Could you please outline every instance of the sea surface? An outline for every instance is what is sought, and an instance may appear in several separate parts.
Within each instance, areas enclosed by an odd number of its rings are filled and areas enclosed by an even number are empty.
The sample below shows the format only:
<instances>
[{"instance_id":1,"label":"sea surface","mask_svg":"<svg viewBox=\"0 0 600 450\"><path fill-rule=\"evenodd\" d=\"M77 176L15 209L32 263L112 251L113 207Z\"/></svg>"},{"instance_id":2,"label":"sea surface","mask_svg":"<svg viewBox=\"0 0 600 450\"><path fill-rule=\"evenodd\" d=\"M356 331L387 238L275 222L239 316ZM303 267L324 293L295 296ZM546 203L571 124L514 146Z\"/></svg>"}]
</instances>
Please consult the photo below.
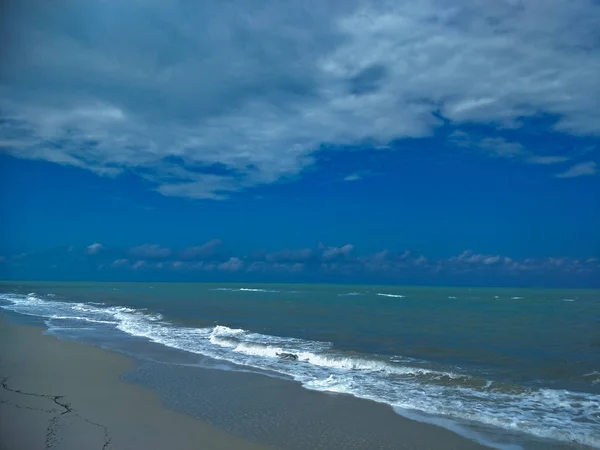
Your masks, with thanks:
<instances>
[{"instance_id":1,"label":"sea surface","mask_svg":"<svg viewBox=\"0 0 600 450\"><path fill-rule=\"evenodd\" d=\"M502 449L541 448L600 448L600 290L561 290L489 288L463 288L282 284L255 285L249 284L4 282L0 284L0 309L44 322L49 332L63 338L86 340L126 347L128 339L140 339L168 348L203 356L211 368L254 372L294 380L307 389L348 394L390 405L399 415L443 426L487 445ZM298 361L283 360L276 355L281 352L297 354Z\"/></svg>"}]
</instances>

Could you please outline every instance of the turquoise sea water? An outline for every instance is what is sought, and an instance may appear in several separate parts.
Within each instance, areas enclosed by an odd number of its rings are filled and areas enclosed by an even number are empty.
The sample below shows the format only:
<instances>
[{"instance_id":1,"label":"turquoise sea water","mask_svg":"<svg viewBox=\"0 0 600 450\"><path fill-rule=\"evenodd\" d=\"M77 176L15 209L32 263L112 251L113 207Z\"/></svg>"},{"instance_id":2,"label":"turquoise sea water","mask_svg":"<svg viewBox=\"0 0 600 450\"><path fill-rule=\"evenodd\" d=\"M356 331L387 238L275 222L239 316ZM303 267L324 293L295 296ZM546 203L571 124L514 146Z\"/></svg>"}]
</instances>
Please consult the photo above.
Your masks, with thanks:
<instances>
[{"instance_id":1,"label":"turquoise sea water","mask_svg":"<svg viewBox=\"0 0 600 450\"><path fill-rule=\"evenodd\" d=\"M400 414L440 423L451 423L480 435L489 434L498 447L515 448L531 439L600 448L600 290L553 290L490 288L445 288L331 285L272 285L137 283L1 283L0 307L17 313L42 318L53 333L76 337L93 329L146 339L161 345L233 363L235 367L250 367L299 381L308 389L347 393L391 405ZM277 357L278 352L295 353L299 361L284 361Z\"/></svg>"}]
</instances>

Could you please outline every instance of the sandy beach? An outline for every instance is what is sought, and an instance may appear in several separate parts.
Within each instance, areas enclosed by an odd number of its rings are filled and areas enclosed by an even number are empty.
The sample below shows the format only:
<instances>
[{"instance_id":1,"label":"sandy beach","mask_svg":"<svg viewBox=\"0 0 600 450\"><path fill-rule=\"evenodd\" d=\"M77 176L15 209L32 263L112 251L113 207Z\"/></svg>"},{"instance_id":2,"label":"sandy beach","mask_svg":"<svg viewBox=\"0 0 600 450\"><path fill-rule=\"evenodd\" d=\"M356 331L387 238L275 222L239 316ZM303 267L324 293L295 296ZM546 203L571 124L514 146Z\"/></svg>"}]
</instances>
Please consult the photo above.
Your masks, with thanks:
<instances>
[{"instance_id":1,"label":"sandy beach","mask_svg":"<svg viewBox=\"0 0 600 450\"><path fill-rule=\"evenodd\" d=\"M228 435L206 423L162 407L159 400L152 392L120 380L120 375L133 367L133 362L125 357L96 348L43 335L41 329L11 324L0 318L0 449L5 450L32 450L53 449L78 450L195 449L240 449L257 450L266 448Z\"/></svg>"},{"instance_id":2,"label":"sandy beach","mask_svg":"<svg viewBox=\"0 0 600 450\"><path fill-rule=\"evenodd\" d=\"M82 449L124 450L147 449L256 449L277 448L296 449L313 448L392 449L445 449L476 450L484 447L441 428L401 418L384 405L343 395L332 395L304 390L298 384L259 375L180 367L159 364L160 373L152 376L160 386L143 386L135 380L147 367L143 365L137 370L134 360L96 347L46 335L40 327L17 325L0 317L0 446L1 450ZM199 413L193 413L185 404L171 405L168 399L177 396L168 392L176 386L189 386L188 395L190 405L200 405ZM223 422L213 419L227 416ZM177 409L191 411L186 415Z\"/></svg>"}]
</instances>

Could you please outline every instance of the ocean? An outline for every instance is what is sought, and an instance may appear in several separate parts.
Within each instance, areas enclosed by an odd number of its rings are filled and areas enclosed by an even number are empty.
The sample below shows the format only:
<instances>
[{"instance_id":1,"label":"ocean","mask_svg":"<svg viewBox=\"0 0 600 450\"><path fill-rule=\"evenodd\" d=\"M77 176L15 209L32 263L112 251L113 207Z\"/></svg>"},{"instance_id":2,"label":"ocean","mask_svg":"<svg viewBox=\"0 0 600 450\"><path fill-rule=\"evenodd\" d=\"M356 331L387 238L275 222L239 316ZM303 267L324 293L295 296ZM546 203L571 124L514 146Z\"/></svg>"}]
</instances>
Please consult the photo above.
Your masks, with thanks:
<instances>
[{"instance_id":1,"label":"ocean","mask_svg":"<svg viewBox=\"0 0 600 450\"><path fill-rule=\"evenodd\" d=\"M306 389L346 394L390 405L399 415L442 426L498 449L557 448L600 448L600 290L556 290L511 288L465 288L284 284L104 283L4 282L0 284L0 310L46 326L48 333L131 353L131 339L193 355L201 355L206 366L215 370L246 371L297 381ZM282 360L277 353L293 353L298 360ZM177 357L167 361L177 365Z\"/></svg>"}]
</instances>

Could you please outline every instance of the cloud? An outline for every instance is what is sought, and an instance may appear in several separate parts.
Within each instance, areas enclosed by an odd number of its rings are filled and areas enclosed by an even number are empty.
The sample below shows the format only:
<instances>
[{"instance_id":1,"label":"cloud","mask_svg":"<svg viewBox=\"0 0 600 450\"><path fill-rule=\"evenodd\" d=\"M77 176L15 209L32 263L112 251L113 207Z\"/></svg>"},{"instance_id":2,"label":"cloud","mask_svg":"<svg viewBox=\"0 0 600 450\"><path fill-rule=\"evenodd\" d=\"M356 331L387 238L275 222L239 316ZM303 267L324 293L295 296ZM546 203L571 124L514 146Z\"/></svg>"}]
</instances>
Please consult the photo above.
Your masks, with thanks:
<instances>
[{"instance_id":1,"label":"cloud","mask_svg":"<svg viewBox=\"0 0 600 450\"><path fill-rule=\"evenodd\" d=\"M239 258L235 257L231 257L228 261L222 263L217 266L218 269L223 271L236 272L240 270L243 266L244 265L244 261Z\"/></svg>"},{"instance_id":2,"label":"cloud","mask_svg":"<svg viewBox=\"0 0 600 450\"><path fill-rule=\"evenodd\" d=\"M104 248L105 247L101 244L99 243L95 243L90 245L86 248L86 253L92 255L94 255L100 253Z\"/></svg>"},{"instance_id":3,"label":"cloud","mask_svg":"<svg viewBox=\"0 0 600 450\"><path fill-rule=\"evenodd\" d=\"M129 250L129 254L136 258L145 259L160 259L169 257L172 253L171 249L155 244L145 244L140 246L133 248Z\"/></svg>"},{"instance_id":4,"label":"cloud","mask_svg":"<svg viewBox=\"0 0 600 450\"><path fill-rule=\"evenodd\" d=\"M526 151L522 144L515 142L511 142L499 137L489 137L480 140L478 144L480 148L495 156L506 158L521 157Z\"/></svg>"},{"instance_id":5,"label":"cloud","mask_svg":"<svg viewBox=\"0 0 600 450\"><path fill-rule=\"evenodd\" d=\"M137 270L143 268L147 266L147 262L143 260L138 260L132 265L132 269L135 270Z\"/></svg>"},{"instance_id":6,"label":"cloud","mask_svg":"<svg viewBox=\"0 0 600 450\"><path fill-rule=\"evenodd\" d=\"M209 258L215 255L218 249L222 245L222 241L218 239L213 239L199 246L190 247L180 252L180 257L187 260L194 259L200 260Z\"/></svg>"},{"instance_id":7,"label":"cloud","mask_svg":"<svg viewBox=\"0 0 600 450\"><path fill-rule=\"evenodd\" d=\"M129 263L128 259L121 258L121 259L114 260L111 266L117 268L117 267L121 267L128 264Z\"/></svg>"},{"instance_id":8,"label":"cloud","mask_svg":"<svg viewBox=\"0 0 600 450\"><path fill-rule=\"evenodd\" d=\"M344 181L357 181L361 179L362 179L362 177L361 175L357 173L353 173L353 174L348 175L343 178Z\"/></svg>"},{"instance_id":9,"label":"cloud","mask_svg":"<svg viewBox=\"0 0 600 450\"><path fill-rule=\"evenodd\" d=\"M527 158L527 162L533 164L545 165L549 165L561 163L568 161L571 158L563 156L532 156Z\"/></svg>"},{"instance_id":10,"label":"cloud","mask_svg":"<svg viewBox=\"0 0 600 450\"><path fill-rule=\"evenodd\" d=\"M457 262L458 263L475 264L492 265L496 264L500 262L511 262L510 258L507 259L499 255L495 255L477 254L470 250L466 250L457 256L449 258L447 262L453 263Z\"/></svg>"},{"instance_id":11,"label":"cloud","mask_svg":"<svg viewBox=\"0 0 600 450\"><path fill-rule=\"evenodd\" d=\"M305 262L313 257L314 253L312 249L307 248L303 249L285 249L278 251L266 254L265 258L267 262Z\"/></svg>"},{"instance_id":12,"label":"cloud","mask_svg":"<svg viewBox=\"0 0 600 450\"><path fill-rule=\"evenodd\" d=\"M279 280L302 280L397 283L498 283L504 285L529 284L582 285L597 286L600 279L600 259L594 254L579 258L561 256L529 258L515 258L506 255L482 253L466 250L454 256L430 258L416 251L396 251L385 249L369 254L363 254L351 244L338 247L329 247L319 244L316 248L284 249L268 253L258 252L247 257L238 253L226 257L222 254L214 255L207 260L181 259L181 254L173 251L160 253L157 249L168 249L157 244L145 244L135 257L130 250L122 250L120 256L116 246L89 261L96 270L110 268L113 275L133 279L149 273L162 279L193 280L196 275L209 277L209 273L220 272L219 277L228 277L232 280L248 280L252 277L277 276ZM81 258L73 255L65 260L64 246L54 249L14 256L4 260L2 264L3 271L21 267L44 268L59 266L75 274L82 264Z\"/></svg>"},{"instance_id":13,"label":"cloud","mask_svg":"<svg viewBox=\"0 0 600 450\"><path fill-rule=\"evenodd\" d=\"M259 5L245 0L194 2L86 2L67 0L58 9L38 0L25 0L5 8L5 41L0 78L0 149L13 155L83 168L108 177L127 171L136 173L164 195L221 199L239 190L287 179L311 165L321 144L340 147L368 142L377 148L399 139L429 136L445 122L455 126L477 124L518 128L522 119L544 115L557 118L551 129L567 134L596 136L600 134L600 85L596 80L600 65L600 5L592 0L549 0L544 2L427 0L422 2L306 2ZM483 141L491 154L508 157L521 151L516 142Z\"/></svg>"},{"instance_id":14,"label":"cloud","mask_svg":"<svg viewBox=\"0 0 600 450\"><path fill-rule=\"evenodd\" d=\"M509 159L529 164L545 165L556 164L568 161L571 157L565 156L541 155L536 154L530 149L525 148L521 143L509 140L499 137L486 137L457 130L450 134L449 138L449 142L456 146L482 152L490 156Z\"/></svg>"},{"instance_id":15,"label":"cloud","mask_svg":"<svg viewBox=\"0 0 600 450\"><path fill-rule=\"evenodd\" d=\"M590 161L581 163L572 166L566 171L556 175L557 178L571 178L590 175L595 175L597 172L597 166L596 162Z\"/></svg>"},{"instance_id":16,"label":"cloud","mask_svg":"<svg viewBox=\"0 0 600 450\"><path fill-rule=\"evenodd\" d=\"M306 267L306 264L298 262L296 263L271 263L260 261L255 261L250 264L245 270L249 273L257 273L280 274L287 274L300 273L304 271Z\"/></svg>"},{"instance_id":17,"label":"cloud","mask_svg":"<svg viewBox=\"0 0 600 450\"><path fill-rule=\"evenodd\" d=\"M351 252L353 248L353 244L347 244L341 247L328 247L323 250L321 257L324 261L335 259L339 257L345 257Z\"/></svg>"}]
</instances>

